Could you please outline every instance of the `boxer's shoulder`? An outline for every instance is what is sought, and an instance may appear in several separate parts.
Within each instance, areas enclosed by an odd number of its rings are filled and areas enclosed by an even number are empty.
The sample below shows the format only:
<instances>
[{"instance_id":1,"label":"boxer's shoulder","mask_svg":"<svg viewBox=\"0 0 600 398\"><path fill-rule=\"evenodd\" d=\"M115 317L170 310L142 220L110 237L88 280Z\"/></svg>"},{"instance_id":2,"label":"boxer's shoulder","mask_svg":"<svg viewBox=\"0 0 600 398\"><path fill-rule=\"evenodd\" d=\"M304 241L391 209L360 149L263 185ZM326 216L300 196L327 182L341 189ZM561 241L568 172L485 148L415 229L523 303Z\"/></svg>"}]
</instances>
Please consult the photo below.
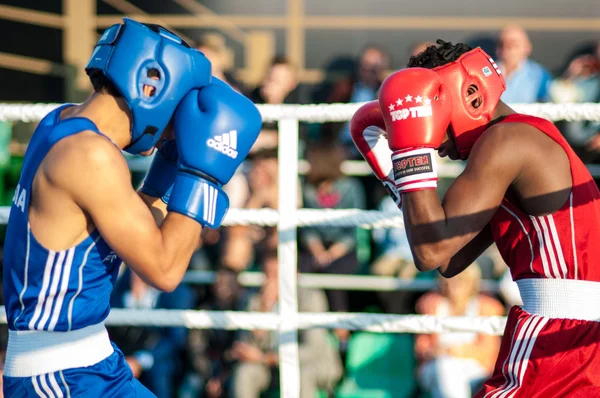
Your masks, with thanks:
<instances>
[{"instance_id":1,"label":"boxer's shoulder","mask_svg":"<svg viewBox=\"0 0 600 398\"><path fill-rule=\"evenodd\" d=\"M553 151L563 151L554 139L536 126L522 121L509 121L495 124L489 127L474 144L472 153L486 152L486 156L504 154L511 157L520 156L525 156L529 159L532 159L533 152L547 155Z\"/></svg>"},{"instance_id":2,"label":"boxer's shoulder","mask_svg":"<svg viewBox=\"0 0 600 398\"><path fill-rule=\"evenodd\" d=\"M77 183L77 181L93 178L100 178L116 172L128 172L127 164L120 150L108 138L92 131L85 131L65 138L56 143L46 155L41 168L50 180L61 185L70 186Z\"/></svg>"},{"instance_id":3,"label":"boxer's shoulder","mask_svg":"<svg viewBox=\"0 0 600 398\"><path fill-rule=\"evenodd\" d=\"M470 160L483 156L486 158L516 154L522 147L523 138L521 132L521 128L510 123L505 123L492 125L487 129L474 144L469 157Z\"/></svg>"}]
</instances>

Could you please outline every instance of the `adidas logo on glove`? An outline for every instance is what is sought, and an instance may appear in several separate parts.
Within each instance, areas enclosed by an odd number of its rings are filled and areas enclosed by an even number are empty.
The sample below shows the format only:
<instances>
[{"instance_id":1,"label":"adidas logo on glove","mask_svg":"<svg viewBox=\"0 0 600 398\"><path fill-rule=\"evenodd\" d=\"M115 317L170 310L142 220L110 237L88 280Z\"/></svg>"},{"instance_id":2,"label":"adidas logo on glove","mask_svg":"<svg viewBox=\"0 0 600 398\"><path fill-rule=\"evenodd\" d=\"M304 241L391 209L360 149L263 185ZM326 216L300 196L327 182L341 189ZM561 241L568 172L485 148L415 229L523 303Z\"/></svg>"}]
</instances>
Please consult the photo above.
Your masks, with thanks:
<instances>
[{"instance_id":1,"label":"adidas logo on glove","mask_svg":"<svg viewBox=\"0 0 600 398\"><path fill-rule=\"evenodd\" d=\"M211 148L216 150L224 154L233 159L236 159L238 155L237 148L237 130L231 130L230 132L215 136L214 138L209 138L207 141L207 145Z\"/></svg>"}]
</instances>

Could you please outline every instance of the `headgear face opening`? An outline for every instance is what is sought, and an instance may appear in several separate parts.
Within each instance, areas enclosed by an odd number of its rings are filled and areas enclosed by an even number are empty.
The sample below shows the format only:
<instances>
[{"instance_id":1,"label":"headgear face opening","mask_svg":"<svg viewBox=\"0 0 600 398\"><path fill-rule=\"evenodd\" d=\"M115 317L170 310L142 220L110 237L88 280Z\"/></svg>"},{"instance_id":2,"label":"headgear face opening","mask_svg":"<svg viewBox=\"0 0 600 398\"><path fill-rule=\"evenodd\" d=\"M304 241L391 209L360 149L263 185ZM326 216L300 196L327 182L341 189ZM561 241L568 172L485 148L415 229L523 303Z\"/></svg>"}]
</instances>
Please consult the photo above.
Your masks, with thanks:
<instances>
[{"instance_id":1,"label":"headgear face opening","mask_svg":"<svg viewBox=\"0 0 600 398\"><path fill-rule=\"evenodd\" d=\"M459 57L456 61L433 69L441 76L444 84L448 88L452 102L452 114L450 124L461 159L467 158L475 142L485 130L486 126L492 119L495 110L506 85L500 70L492 58L479 48L475 48ZM476 102L480 105L475 108Z\"/></svg>"},{"instance_id":2,"label":"headgear face opening","mask_svg":"<svg viewBox=\"0 0 600 398\"><path fill-rule=\"evenodd\" d=\"M106 30L96 45L86 68L86 73L90 75L99 71L117 88L132 112L131 142L124 150L132 154L138 154L152 148L158 141L173 115L180 101L190 90L204 86L211 82L211 66L204 54L192 48L179 37L171 32L157 25L146 25L124 17L124 23L114 25ZM144 93L144 86L150 86L152 94L148 96Z\"/></svg>"}]
</instances>

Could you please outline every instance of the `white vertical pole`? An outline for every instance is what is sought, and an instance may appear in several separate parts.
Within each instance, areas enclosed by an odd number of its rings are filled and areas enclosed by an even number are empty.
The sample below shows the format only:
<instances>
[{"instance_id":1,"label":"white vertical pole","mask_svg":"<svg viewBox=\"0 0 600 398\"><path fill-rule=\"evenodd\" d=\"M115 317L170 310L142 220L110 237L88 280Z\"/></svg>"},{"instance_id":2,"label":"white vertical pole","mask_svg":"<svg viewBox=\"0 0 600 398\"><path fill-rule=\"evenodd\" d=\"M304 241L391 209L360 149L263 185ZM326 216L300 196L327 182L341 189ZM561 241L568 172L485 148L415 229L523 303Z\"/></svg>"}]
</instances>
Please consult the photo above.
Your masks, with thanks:
<instances>
[{"instance_id":1,"label":"white vertical pole","mask_svg":"<svg viewBox=\"0 0 600 398\"><path fill-rule=\"evenodd\" d=\"M296 225L298 166L298 145L299 135L298 120L292 119L284 119L279 121L278 178L278 204L279 210L278 233L278 250L279 270L278 274L279 292L279 312L280 316L279 339L279 367L281 391L281 398L299 398L300 378L298 351L297 313L298 309L297 300L297 238Z\"/></svg>"}]
</instances>

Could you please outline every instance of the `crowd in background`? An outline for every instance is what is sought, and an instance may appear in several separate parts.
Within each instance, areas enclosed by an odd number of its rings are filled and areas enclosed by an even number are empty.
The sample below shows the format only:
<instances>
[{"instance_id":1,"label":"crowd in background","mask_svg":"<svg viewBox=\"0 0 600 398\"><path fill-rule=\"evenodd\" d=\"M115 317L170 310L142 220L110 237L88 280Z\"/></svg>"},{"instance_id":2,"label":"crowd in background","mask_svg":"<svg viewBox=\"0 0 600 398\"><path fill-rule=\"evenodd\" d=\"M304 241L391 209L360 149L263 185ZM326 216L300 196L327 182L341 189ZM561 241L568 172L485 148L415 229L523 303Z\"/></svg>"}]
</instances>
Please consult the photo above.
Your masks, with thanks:
<instances>
[{"instance_id":1,"label":"crowd in background","mask_svg":"<svg viewBox=\"0 0 600 398\"><path fill-rule=\"evenodd\" d=\"M369 311L403 314L457 315L474 316L504 315L509 305L518 304L506 267L493 247L464 273L449 280L437 277L435 273L420 274L413 264L407 237L402 229L368 231L355 228L299 228L298 251L298 269L299 273L361 274L437 280L439 288L430 292L352 292L337 290L298 289L299 312L338 312ZM111 337L123 351L134 374L159 397L224 397L257 398L278 389L278 335L270 331L189 330L184 328L111 327ZM112 307L278 312L277 235L275 228L237 226L203 231L200 248L190 262L190 269L215 271L216 277L212 286L183 284L171 293L161 293L127 270L122 273L113 294ZM387 346L389 354L397 344L408 364L408 377L392 373L398 368L388 369L389 377L399 383L408 380L410 394L438 397L468 397L491 372L499 347L499 337L470 333L453 333L440 335L415 335L404 345L400 339ZM507 89L502 98L506 103L566 102L600 102L600 43L578 48L560 71L550 71L530 58L532 46L525 31L518 26L509 26L499 33L495 48L485 49L494 56L507 81ZM301 125L301 157L307 160L310 170L298 177L299 207L319 209L377 209L385 211L398 211L374 177L345 176L340 167L345 159L361 159L351 140L347 122ZM208 40L199 47L211 60L214 74L256 102L272 104L313 102L361 102L376 99L379 87L391 65L391 57L401 56L376 45L367 46L357 57L354 70L343 77L317 88L310 99L299 95L295 66L283 56L274 58L258 88L246 88L224 69L220 45ZM313 329L299 332L300 373L302 397L326 396L356 379L358 350L365 356L378 345L355 336L346 330ZM234 208L277 208L278 196L277 122L264 123L260 137L247 159L226 188ZM562 122L557 125L586 164L595 162L600 152L600 124L589 122ZM18 178L19 163L6 167L12 160L1 158L5 170L2 183L6 193L1 199L10 204L10 187ZM237 276L244 271L263 271L266 280L260 289L242 287ZM503 281L504 294L492 295L481 293L480 282L483 278ZM437 190L443 194L452 179L442 179ZM416 55L430 43L418 43L411 52ZM377 385L384 385L385 374L378 373ZM134 183L144 177L133 175Z\"/></svg>"}]
</instances>

